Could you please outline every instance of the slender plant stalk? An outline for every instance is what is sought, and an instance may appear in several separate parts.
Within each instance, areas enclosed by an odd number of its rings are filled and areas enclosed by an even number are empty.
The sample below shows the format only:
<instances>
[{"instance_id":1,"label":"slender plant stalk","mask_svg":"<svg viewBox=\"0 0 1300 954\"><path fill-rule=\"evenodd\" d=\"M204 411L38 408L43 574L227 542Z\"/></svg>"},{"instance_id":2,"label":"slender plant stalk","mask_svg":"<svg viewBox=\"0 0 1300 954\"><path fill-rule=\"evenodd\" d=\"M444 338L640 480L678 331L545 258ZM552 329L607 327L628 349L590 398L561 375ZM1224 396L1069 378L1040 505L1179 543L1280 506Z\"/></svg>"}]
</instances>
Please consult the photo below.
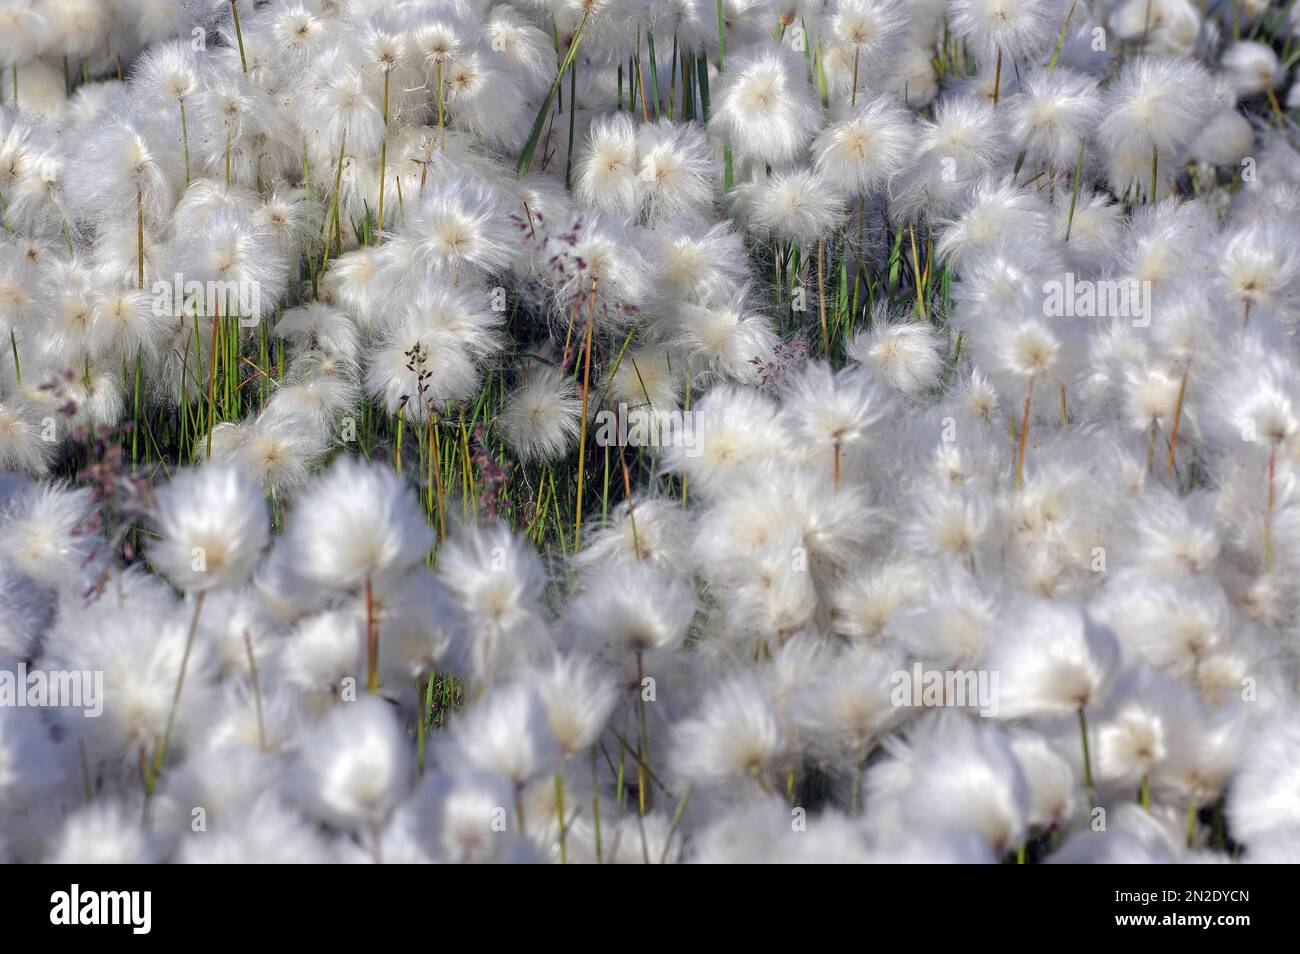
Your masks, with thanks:
<instances>
[{"instance_id":1,"label":"slender plant stalk","mask_svg":"<svg viewBox=\"0 0 1300 954\"><path fill-rule=\"evenodd\" d=\"M183 151L184 156L185 176L186 187L188 188L191 182L190 152L188 142L188 131L186 110L184 100L178 100L181 119Z\"/></svg>"},{"instance_id":2,"label":"slender plant stalk","mask_svg":"<svg viewBox=\"0 0 1300 954\"><path fill-rule=\"evenodd\" d=\"M1271 83L1265 87L1266 95L1280 127L1285 124L1285 116Z\"/></svg>"},{"instance_id":3,"label":"slender plant stalk","mask_svg":"<svg viewBox=\"0 0 1300 954\"><path fill-rule=\"evenodd\" d=\"M173 731L187 670L189 660L206 594L206 590L198 592L195 598L195 604L185 644L162 739L152 761L152 770L148 773L146 788L146 803L150 799L162 769Z\"/></svg>"},{"instance_id":4,"label":"slender plant stalk","mask_svg":"<svg viewBox=\"0 0 1300 954\"><path fill-rule=\"evenodd\" d=\"M574 148L576 113L576 88L577 66L576 61L569 70L570 82L569 115L568 126L568 134L565 170L565 189L571 191L572 187L571 177Z\"/></svg>"},{"instance_id":5,"label":"slender plant stalk","mask_svg":"<svg viewBox=\"0 0 1300 954\"><path fill-rule=\"evenodd\" d=\"M366 616L367 678L367 690L373 694L379 691L379 626L375 611L373 588L373 580L368 577L365 584Z\"/></svg>"},{"instance_id":6,"label":"slender plant stalk","mask_svg":"<svg viewBox=\"0 0 1300 954\"><path fill-rule=\"evenodd\" d=\"M1085 777L1085 785L1090 807L1095 807L1097 802L1092 770L1085 712L1083 706L1079 706L1076 712L1080 735Z\"/></svg>"},{"instance_id":7,"label":"slender plant stalk","mask_svg":"<svg viewBox=\"0 0 1300 954\"><path fill-rule=\"evenodd\" d=\"M637 674L637 681L635 689L637 700L638 734L638 818L641 831L642 850L645 863L649 863L648 851L644 828L644 817L646 813L647 772L649 755L646 722L645 700L643 690L644 675L642 654L639 650L636 654Z\"/></svg>"},{"instance_id":8,"label":"slender plant stalk","mask_svg":"<svg viewBox=\"0 0 1300 954\"><path fill-rule=\"evenodd\" d=\"M994 107L998 106L1000 89L1000 80L1002 68L1002 61L1003 57L1001 49L998 49L996 56L995 73L995 83L993 91L993 103Z\"/></svg>"},{"instance_id":9,"label":"slender plant stalk","mask_svg":"<svg viewBox=\"0 0 1300 954\"><path fill-rule=\"evenodd\" d=\"M385 70L384 75L383 109L384 137L381 145L380 168L380 177L377 220L377 235L382 235L384 224L386 169L390 99L390 84L391 74L389 70Z\"/></svg>"},{"instance_id":10,"label":"slender plant stalk","mask_svg":"<svg viewBox=\"0 0 1300 954\"><path fill-rule=\"evenodd\" d=\"M1264 524L1264 569L1266 573L1271 572L1273 563L1273 551L1271 527L1275 498L1276 447L1270 449L1267 471L1268 484L1267 491L1266 510Z\"/></svg>"},{"instance_id":11,"label":"slender plant stalk","mask_svg":"<svg viewBox=\"0 0 1300 954\"><path fill-rule=\"evenodd\" d=\"M660 94L657 71L657 58L652 30L647 29L647 49L650 65L652 93L654 104L654 111L656 123L661 117Z\"/></svg>"},{"instance_id":12,"label":"slender plant stalk","mask_svg":"<svg viewBox=\"0 0 1300 954\"><path fill-rule=\"evenodd\" d=\"M218 351L218 334L221 317L221 305L218 300L213 321L209 361L209 382L207 420L206 457L211 460L212 437L215 417L215 392L216 370Z\"/></svg>"},{"instance_id":13,"label":"slender plant stalk","mask_svg":"<svg viewBox=\"0 0 1300 954\"><path fill-rule=\"evenodd\" d=\"M133 466L137 463L138 455L138 440L141 417L142 367L142 348L138 347L135 359L133 398L132 441L132 462ZM15 349L15 364L17 370L17 354ZM22 380L19 376L19 385Z\"/></svg>"},{"instance_id":14,"label":"slender plant stalk","mask_svg":"<svg viewBox=\"0 0 1300 954\"><path fill-rule=\"evenodd\" d=\"M817 250L817 273L820 323L822 332L825 356L830 360L830 340L826 313L824 279L824 262L825 242L823 238L819 236Z\"/></svg>"},{"instance_id":15,"label":"slender plant stalk","mask_svg":"<svg viewBox=\"0 0 1300 954\"><path fill-rule=\"evenodd\" d=\"M517 174L522 176L527 174L553 102L564 75L574 62L587 20L585 12L576 29L568 50L534 120L532 130L518 161L516 168Z\"/></svg>"},{"instance_id":16,"label":"slender plant stalk","mask_svg":"<svg viewBox=\"0 0 1300 954\"><path fill-rule=\"evenodd\" d=\"M523 800L523 785L516 785L515 790L515 813L520 835L526 835L526 819Z\"/></svg>"},{"instance_id":17,"label":"slender plant stalk","mask_svg":"<svg viewBox=\"0 0 1300 954\"><path fill-rule=\"evenodd\" d=\"M441 467L441 463L439 459L440 443L435 419L431 415L431 428L434 465L433 469L440 540L445 542L446 532L444 494Z\"/></svg>"},{"instance_id":18,"label":"slender plant stalk","mask_svg":"<svg viewBox=\"0 0 1300 954\"><path fill-rule=\"evenodd\" d=\"M582 410L581 431L579 443L579 454L575 511L575 527L573 545L573 552L577 552L580 546L580 540L586 452L586 431L587 427L590 379L591 353L597 289L597 281L593 276L590 291L588 320L585 335L585 351L582 396Z\"/></svg>"},{"instance_id":19,"label":"slender plant stalk","mask_svg":"<svg viewBox=\"0 0 1300 954\"><path fill-rule=\"evenodd\" d=\"M1074 0L1071 4L1061 30L1059 34L1047 67L1049 72L1054 71L1057 65L1058 61L1067 33L1072 18L1073 12L1077 4L1077 0Z\"/></svg>"},{"instance_id":20,"label":"slender plant stalk","mask_svg":"<svg viewBox=\"0 0 1300 954\"><path fill-rule=\"evenodd\" d=\"M1081 175L1085 156L1086 140L1081 139L1079 153L1074 172L1071 199L1067 220L1067 227L1064 240L1068 243L1072 227L1072 222L1077 203L1081 181Z\"/></svg>"},{"instance_id":21,"label":"slender plant stalk","mask_svg":"<svg viewBox=\"0 0 1300 954\"><path fill-rule=\"evenodd\" d=\"M15 376L17 385L21 386L22 380L21 365L19 359L19 354L16 339L16 332L11 327L10 336L11 349L14 360L15 368Z\"/></svg>"},{"instance_id":22,"label":"slender plant stalk","mask_svg":"<svg viewBox=\"0 0 1300 954\"><path fill-rule=\"evenodd\" d=\"M1171 429L1168 457L1167 474L1173 475L1175 467L1175 456L1178 439L1181 418L1190 366L1190 357L1185 364L1180 380L1180 384Z\"/></svg>"},{"instance_id":23,"label":"slender plant stalk","mask_svg":"<svg viewBox=\"0 0 1300 954\"><path fill-rule=\"evenodd\" d=\"M859 68L860 46L855 45L854 50L854 56L852 74L852 82L850 104L851 107L855 106L859 77Z\"/></svg>"},{"instance_id":24,"label":"slender plant stalk","mask_svg":"<svg viewBox=\"0 0 1300 954\"><path fill-rule=\"evenodd\" d=\"M241 62L242 70L246 76L248 72L248 68L239 15L237 0L230 0L233 21L236 33Z\"/></svg>"},{"instance_id":25,"label":"slender plant stalk","mask_svg":"<svg viewBox=\"0 0 1300 954\"><path fill-rule=\"evenodd\" d=\"M398 407L396 423L396 428L394 440L395 469L398 474L402 474L402 452L404 420L405 403Z\"/></svg>"},{"instance_id":26,"label":"slender plant stalk","mask_svg":"<svg viewBox=\"0 0 1300 954\"><path fill-rule=\"evenodd\" d=\"M637 48L635 60L635 67L638 89L640 96L643 118L643 122L649 122L649 114L647 104L645 84L640 55L640 33L638 27L637 36Z\"/></svg>"},{"instance_id":27,"label":"slender plant stalk","mask_svg":"<svg viewBox=\"0 0 1300 954\"><path fill-rule=\"evenodd\" d=\"M673 837L679 826L688 801L693 791L693 785L688 785L679 800L673 816L668 834L664 842L664 846L659 859L659 865L666 863Z\"/></svg>"},{"instance_id":28,"label":"slender plant stalk","mask_svg":"<svg viewBox=\"0 0 1300 954\"><path fill-rule=\"evenodd\" d=\"M1022 484L1023 464L1025 452L1034 381L1035 375L1030 375L1028 382L1019 436L1015 480L1015 489L1019 490Z\"/></svg>"},{"instance_id":29,"label":"slender plant stalk","mask_svg":"<svg viewBox=\"0 0 1300 954\"><path fill-rule=\"evenodd\" d=\"M438 120L439 141L441 145L442 133L445 127L445 109L444 88L442 66L442 62L440 58L436 63L436 96Z\"/></svg>"},{"instance_id":30,"label":"slender plant stalk","mask_svg":"<svg viewBox=\"0 0 1300 954\"><path fill-rule=\"evenodd\" d=\"M720 74L725 71L726 49L726 38L724 8L723 0L717 0L716 7L719 52L718 61L718 70ZM733 160L730 144L724 145L724 191L730 192L734 183Z\"/></svg>"},{"instance_id":31,"label":"slender plant stalk","mask_svg":"<svg viewBox=\"0 0 1300 954\"><path fill-rule=\"evenodd\" d=\"M710 111L710 101L707 59L702 51L697 57L696 74L699 85L701 112L703 121L707 123Z\"/></svg>"},{"instance_id":32,"label":"slender plant stalk","mask_svg":"<svg viewBox=\"0 0 1300 954\"><path fill-rule=\"evenodd\" d=\"M417 765L419 773L423 774L426 757L426 736L431 725L434 700L435 677L431 674L422 678L422 682L417 682L417 697L420 701L418 724L418 738Z\"/></svg>"},{"instance_id":33,"label":"slender plant stalk","mask_svg":"<svg viewBox=\"0 0 1300 954\"><path fill-rule=\"evenodd\" d=\"M346 128L340 138L340 147L338 159L336 165L336 174L330 213L326 219L324 236L325 244L320 272L324 274L330 259L330 252L338 222L339 213L342 163L344 158L346 142Z\"/></svg>"},{"instance_id":34,"label":"slender plant stalk","mask_svg":"<svg viewBox=\"0 0 1300 954\"><path fill-rule=\"evenodd\" d=\"M253 691L258 732L259 748L265 751L267 747L267 741L264 721L262 697L258 670L249 630L245 629L243 635Z\"/></svg>"},{"instance_id":35,"label":"slender plant stalk","mask_svg":"<svg viewBox=\"0 0 1300 954\"><path fill-rule=\"evenodd\" d=\"M144 246L144 228L142 194L142 187L138 186L137 191L137 237L138 267L137 286L142 292L144 288L145 255Z\"/></svg>"},{"instance_id":36,"label":"slender plant stalk","mask_svg":"<svg viewBox=\"0 0 1300 954\"><path fill-rule=\"evenodd\" d=\"M1149 204L1154 204L1156 200L1157 190L1158 156L1158 147L1153 144L1152 150L1151 173L1151 188L1149 198Z\"/></svg>"}]
</instances>

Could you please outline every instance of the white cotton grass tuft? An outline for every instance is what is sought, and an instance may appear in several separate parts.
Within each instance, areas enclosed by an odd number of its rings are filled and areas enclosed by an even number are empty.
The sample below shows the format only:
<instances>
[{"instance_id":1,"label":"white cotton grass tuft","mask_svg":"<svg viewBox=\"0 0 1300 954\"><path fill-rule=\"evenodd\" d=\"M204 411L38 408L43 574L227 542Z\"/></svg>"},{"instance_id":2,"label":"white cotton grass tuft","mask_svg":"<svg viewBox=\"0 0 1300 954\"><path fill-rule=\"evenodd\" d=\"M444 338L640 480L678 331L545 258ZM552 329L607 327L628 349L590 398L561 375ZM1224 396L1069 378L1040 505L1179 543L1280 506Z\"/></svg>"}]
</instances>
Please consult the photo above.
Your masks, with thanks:
<instances>
[{"instance_id":1,"label":"white cotton grass tuft","mask_svg":"<svg viewBox=\"0 0 1300 954\"><path fill-rule=\"evenodd\" d=\"M542 671L534 682L546 712L547 722L562 753L567 757L581 753L591 746L599 736L617 701L616 688L611 676L583 657L557 655L549 668Z\"/></svg>"},{"instance_id":2,"label":"white cotton grass tuft","mask_svg":"<svg viewBox=\"0 0 1300 954\"><path fill-rule=\"evenodd\" d=\"M507 399L498 422L505 438L515 450L521 461L554 460L562 457L571 449L579 434L581 423L581 400L571 376L554 366L536 360L525 370L523 380Z\"/></svg>"},{"instance_id":3,"label":"white cotton grass tuft","mask_svg":"<svg viewBox=\"0 0 1300 954\"><path fill-rule=\"evenodd\" d=\"M1000 717L1015 718L1071 713L1101 703L1110 689L1120 651L1112 633L1089 620L1078 610L1037 602L1026 605L1010 620L990 650L989 665L1001 673Z\"/></svg>"},{"instance_id":4,"label":"white cotton grass tuft","mask_svg":"<svg viewBox=\"0 0 1300 954\"><path fill-rule=\"evenodd\" d=\"M843 199L828 180L819 173L807 170L776 173L772 178L745 186L743 200L751 229L761 236L770 237L782 243L794 243L806 248L823 238L838 224L843 215Z\"/></svg>"},{"instance_id":5,"label":"white cotton grass tuft","mask_svg":"<svg viewBox=\"0 0 1300 954\"><path fill-rule=\"evenodd\" d=\"M89 491L55 485L44 484L31 486L7 499L4 523L0 530L0 555L7 559L13 568L41 585L55 589L76 585L86 579L93 554L89 523L91 517Z\"/></svg>"},{"instance_id":6,"label":"white cotton grass tuft","mask_svg":"<svg viewBox=\"0 0 1300 954\"><path fill-rule=\"evenodd\" d=\"M541 604L546 578L537 556L500 523L484 527L468 526L451 535L439 552L438 575L463 614L469 635L470 674L477 680L484 683L512 674L516 667L544 657L552 646Z\"/></svg>"},{"instance_id":7,"label":"white cotton grass tuft","mask_svg":"<svg viewBox=\"0 0 1300 954\"><path fill-rule=\"evenodd\" d=\"M685 304L680 309L681 331L675 340L689 355L693 374L704 380L713 377L747 383L756 380L757 366L771 359L779 340L767 317L751 310L747 303L747 292L743 289L735 293L735 302L710 306Z\"/></svg>"},{"instance_id":8,"label":"white cotton grass tuft","mask_svg":"<svg viewBox=\"0 0 1300 954\"><path fill-rule=\"evenodd\" d=\"M1108 156L1113 184L1121 191L1140 190L1151 199L1152 179L1158 180L1162 154L1166 168L1177 162L1177 152L1188 143L1202 120L1202 109L1210 94L1210 78L1203 67L1185 60L1140 57L1127 63L1115 81L1108 87L1103 106L1103 118L1098 127L1098 137Z\"/></svg>"},{"instance_id":9,"label":"white cotton grass tuft","mask_svg":"<svg viewBox=\"0 0 1300 954\"><path fill-rule=\"evenodd\" d=\"M639 175L636 126L625 113L599 118L592 126L585 154L576 165L575 193L580 199L605 211L623 218L632 218L639 210L644 194L644 184Z\"/></svg>"},{"instance_id":10,"label":"white cotton grass tuft","mask_svg":"<svg viewBox=\"0 0 1300 954\"><path fill-rule=\"evenodd\" d=\"M862 369L850 368L832 371L828 365L819 362L811 364L788 383L782 414L792 432L807 448L811 457L832 470L838 483L842 456L856 457L870 445L873 434L894 408L893 398Z\"/></svg>"},{"instance_id":11,"label":"white cotton grass tuft","mask_svg":"<svg viewBox=\"0 0 1300 954\"><path fill-rule=\"evenodd\" d=\"M301 796L309 810L322 819L346 829L368 832L383 822L400 802L411 777L411 763L405 739L388 704L382 700L368 697L337 706L303 742L300 752Z\"/></svg>"},{"instance_id":12,"label":"white cotton grass tuft","mask_svg":"<svg viewBox=\"0 0 1300 954\"><path fill-rule=\"evenodd\" d=\"M872 329L857 336L847 346L847 354L860 364L877 369L889 385L908 397L918 397L937 384L943 369L943 357L942 350L946 343L942 337L933 327L919 322L891 323L879 321Z\"/></svg>"},{"instance_id":13,"label":"white cotton grass tuft","mask_svg":"<svg viewBox=\"0 0 1300 954\"><path fill-rule=\"evenodd\" d=\"M156 519L161 539L150 549L150 559L175 585L189 592L201 592L215 587L240 585L246 581L270 538L264 503L255 485L236 467L213 464L179 476L159 492Z\"/></svg>"},{"instance_id":14,"label":"white cotton grass tuft","mask_svg":"<svg viewBox=\"0 0 1300 954\"><path fill-rule=\"evenodd\" d=\"M1233 43L1224 51L1220 61L1230 86L1240 96L1249 96L1276 89L1285 78L1277 56L1270 46L1263 43L1246 41Z\"/></svg>"},{"instance_id":15,"label":"white cotton grass tuft","mask_svg":"<svg viewBox=\"0 0 1300 954\"><path fill-rule=\"evenodd\" d=\"M683 582L653 565L640 562L618 562L595 570L586 577L582 593L570 605L569 626L583 643L599 651L613 662L623 665L631 658L658 651L674 649L683 642L695 611L694 596Z\"/></svg>"},{"instance_id":16,"label":"white cotton grass tuft","mask_svg":"<svg viewBox=\"0 0 1300 954\"><path fill-rule=\"evenodd\" d=\"M1059 170L1071 169L1077 163L1080 150L1094 133L1102 113L1102 100L1096 81L1090 76L1062 67L1054 70L1040 69L1031 71L1025 79L1021 95L1007 99L1006 107L1012 115L1011 137L1026 151L1026 159L1031 165L1040 164Z\"/></svg>"},{"instance_id":17,"label":"white cotton grass tuft","mask_svg":"<svg viewBox=\"0 0 1300 954\"><path fill-rule=\"evenodd\" d=\"M694 717L680 723L673 737L672 763L679 776L703 785L723 783L753 777L763 788L768 787L764 777L781 753L782 737L780 724L761 686L752 680L740 678L720 685Z\"/></svg>"},{"instance_id":18,"label":"white cotton grass tuft","mask_svg":"<svg viewBox=\"0 0 1300 954\"><path fill-rule=\"evenodd\" d=\"M486 697L484 705L477 707L456 723L450 736L448 758L465 762L476 768L492 772L518 787L553 770L561 755L560 746L549 725L546 707L539 692L531 687L516 684L500 687Z\"/></svg>"},{"instance_id":19,"label":"white cotton grass tuft","mask_svg":"<svg viewBox=\"0 0 1300 954\"><path fill-rule=\"evenodd\" d=\"M1047 50L1064 25L1068 5L1058 0L954 0L952 11L952 28L956 34L967 40L982 56L990 58L1000 55L1016 61L1023 61Z\"/></svg>"},{"instance_id":20,"label":"white cotton grass tuft","mask_svg":"<svg viewBox=\"0 0 1300 954\"><path fill-rule=\"evenodd\" d=\"M913 134L912 121L908 113L883 96L863 103L847 118L828 124L813 144L817 169L834 186L850 196L859 196L871 193L883 187L891 177L901 171L909 157Z\"/></svg>"},{"instance_id":21,"label":"white cotton grass tuft","mask_svg":"<svg viewBox=\"0 0 1300 954\"><path fill-rule=\"evenodd\" d=\"M787 49L758 44L729 55L726 71L714 93L709 129L731 147L738 158L778 167L788 166L798 157L820 125L821 109L812 91L804 80L805 65L801 57Z\"/></svg>"},{"instance_id":22,"label":"white cotton grass tuft","mask_svg":"<svg viewBox=\"0 0 1300 954\"><path fill-rule=\"evenodd\" d=\"M314 583L342 590L354 589L374 581L395 578L419 562L432 546L433 533L419 513L414 496L398 475L387 467L367 464L344 456L300 495L288 520L283 544L293 555L293 572Z\"/></svg>"},{"instance_id":23,"label":"white cotton grass tuft","mask_svg":"<svg viewBox=\"0 0 1300 954\"><path fill-rule=\"evenodd\" d=\"M53 839L47 861L56 864L146 864L155 861L158 853L156 844L142 825L137 813L117 800L98 800L67 818Z\"/></svg>"}]
</instances>

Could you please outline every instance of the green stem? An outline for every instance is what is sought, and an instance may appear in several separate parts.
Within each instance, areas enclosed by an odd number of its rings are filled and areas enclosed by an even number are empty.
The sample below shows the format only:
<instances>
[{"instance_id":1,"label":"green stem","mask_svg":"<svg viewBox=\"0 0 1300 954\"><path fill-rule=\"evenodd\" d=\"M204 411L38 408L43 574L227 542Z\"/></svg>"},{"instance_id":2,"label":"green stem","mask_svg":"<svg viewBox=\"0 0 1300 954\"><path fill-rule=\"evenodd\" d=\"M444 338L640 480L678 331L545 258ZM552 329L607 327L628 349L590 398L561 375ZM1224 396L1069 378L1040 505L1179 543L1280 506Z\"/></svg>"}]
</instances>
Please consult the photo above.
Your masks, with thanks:
<instances>
[{"instance_id":1,"label":"green stem","mask_svg":"<svg viewBox=\"0 0 1300 954\"><path fill-rule=\"evenodd\" d=\"M237 0L230 0L232 14L240 55L243 73L247 75L248 69L239 15L238 11Z\"/></svg>"},{"instance_id":2,"label":"green stem","mask_svg":"<svg viewBox=\"0 0 1300 954\"><path fill-rule=\"evenodd\" d=\"M577 27L568 50L535 118L529 138L519 158L516 169L518 175L522 176L527 174L548 115L564 75L572 65L575 59L588 15L584 14Z\"/></svg>"},{"instance_id":3,"label":"green stem","mask_svg":"<svg viewBox=\"0 0 1300 954\"><path fill-rule=\"evenodd\" d=\"M570 82L569 117L565 178L566 190L572 190L571 179L575 132L576 112L576 80L577 68L576 63L569 70Z\"/></svg>"},{"instance_id":4,"label":"green stem","mask_svg":"<svg viewBox=\"0 0 1300 954\"><path fill-rule=\"evenodd\" d=\"M1097 800L1092 771L1085 713L1081 705L1077 710L1077 719L1079 727L1085 776L1085 784L1090 806L1095 808Z\"/></svg>"},{"instance_id":5,"label":"green stem","mask_svg":"<svg viewBox=\"0 0 1300 954\"><path fill-rule=\"evenodd\" d=\"M647 33L648 53L650 62L651 90L654 102L654 110L656 122L661 118L660 109L660 93L657 75L657 59L654 42L653 31L648 29Z\"/></svg>"},{"instance_id":6,"label":"green stem","mask_svg":"<svg viewBox=\"0 0 1300 954\"><path fill-rule=\"evenodd\" d=\"M1078 158L1074 172L1071 200L1067 220L1067 228L1064 241L1068 242L1072 227L1072 222L1080 189L1082 170L1085 156L1086 140L1081 139Z\"/></svg>"},{"instance_id":7,"label":"green stem","mask_svg":"<svg viewBox=\"0 0 1300 954\"><path fill-rule=\"evenodd\" d=\"M180 111L182 130L182 134L186 187L188 188L191 182L190 152L188 144L188 136L187 119L185 105L183 100L178 100Z\"/></svg>"},{"instance_id":8,"label":"green stem","mask_svg":"<svg viewBox=\"0 0 1300 954\"><path fill-rule=\"evenodd\" d=\"M201 613L204 603L206 591L201 591L196 595L194 609L175 685L162 740L152 762L152 771L148 773L146 784L146 802L151 797L159 776L170 744L188 665Z\"/></svg>"},{"instance_id":9,"label":"green stem","mask_svg":"<svg viewBox=\"0 0 1300 954\"><path fill-rule=\"evenodd\" d=\"M137 240L138 262L138 287L142 292L144 288L145 255L144 244L144 230L142 196L142 189L138 184L137 193Z\"/></svg>"},{"instance_id":10,"label":"green stem","mask_svg":"<svg viewBox=\"0 0 1300 954\"><path fill-rule=\"evenodd\" d=\"M1157 188L1158 154L1158 147L1153 144L1152 150L1151 173L1151 189L1148 202L1152 204L1156 202Z\"/></svg>"},{"instance_id":11,"label":"green stem","mask_svg":"<svg viewBox=\"0 0 1300 954\"><path fill-rule=\"evenodd\" d=\"M386 163L388 139L389 108L390 102L390 72L385 69L384 78L383 109L383 117L385 128L383 141L381 145L379 194L378 203L377 232L382 234L384 219L386 172Z\"/></svg>"}]
</instances>

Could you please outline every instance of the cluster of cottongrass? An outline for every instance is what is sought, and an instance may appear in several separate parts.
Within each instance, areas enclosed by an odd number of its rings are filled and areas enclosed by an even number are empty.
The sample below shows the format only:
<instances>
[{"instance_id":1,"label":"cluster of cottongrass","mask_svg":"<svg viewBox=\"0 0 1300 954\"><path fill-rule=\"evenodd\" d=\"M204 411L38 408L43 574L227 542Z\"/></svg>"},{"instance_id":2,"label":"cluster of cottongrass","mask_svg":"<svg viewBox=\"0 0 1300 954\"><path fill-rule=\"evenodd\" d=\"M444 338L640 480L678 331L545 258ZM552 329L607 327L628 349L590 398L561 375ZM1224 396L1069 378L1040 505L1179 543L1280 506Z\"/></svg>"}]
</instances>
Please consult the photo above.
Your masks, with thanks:
<instances>
[{"instance_id":1,"label":"cluster of cottongrass","mask_svg":"<svg viewBox=\"0 0 1300 954\"><path fill-rule=\"evenodd\" d=\"M0 706L0 857L19 862L1300 861L1300 361L1300 168L1291 74L1300 19L1257 1L1203 7L1187 0L717 0L521 0L517 3L350 0L0 0L0 668L102 673L104 712ZM598 411L691 425L663 449L599 448L590 437ZM982 673L992 698L901 695L899 673ZM475 488L511 466L523 501L503 516ZM468 429L444 426L476 404L491 409L471 460ZM564 502L544 552L521 530ZM443 473L440 436L464 445L464 473ZM361 420L388 436L358 453Z\"/></svg>"}]
</instances>

